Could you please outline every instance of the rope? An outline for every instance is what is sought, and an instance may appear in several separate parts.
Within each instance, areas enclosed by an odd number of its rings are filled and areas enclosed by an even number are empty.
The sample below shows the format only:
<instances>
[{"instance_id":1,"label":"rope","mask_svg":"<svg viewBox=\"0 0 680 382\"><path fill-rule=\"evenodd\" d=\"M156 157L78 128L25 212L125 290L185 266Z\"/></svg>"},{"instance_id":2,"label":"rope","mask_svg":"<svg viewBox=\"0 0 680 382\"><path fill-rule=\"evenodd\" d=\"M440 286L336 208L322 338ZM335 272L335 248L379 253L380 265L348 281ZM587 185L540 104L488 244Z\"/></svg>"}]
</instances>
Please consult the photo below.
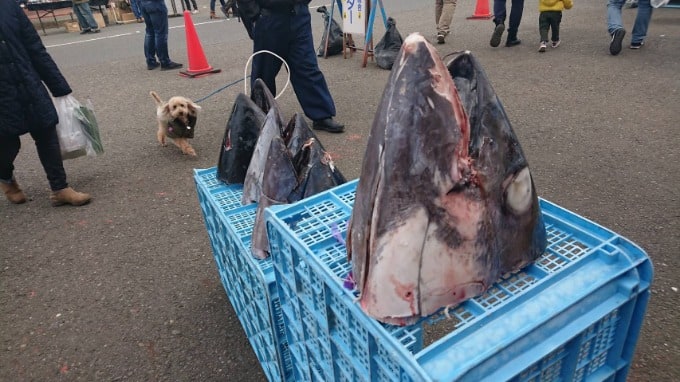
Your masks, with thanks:
<instances>
[{"instance_id":1,"label":"rope","mask_svg":"<svg viewBox=\"0 0 680 382\"><path fill-rule=\"evenodd\" d=\"M271 54L280 59L286 68L287 76L286 84L283 88L275 98L278 99L288 87L290 82L290 70L288 65L286 61L281 57L275 53L267 50L261 50L252 54L248 59L245 66L244 71L244 78L232 82L195 101L193 102L199 103L224 90L244 80L244 92L246 95L248 94L247 79L251 76L247 75L248 68L254 56L263 53L267 53Z\"/></svg>"},{"instance_id":2,"label":"rope","mask_svg":"<svg viewBox=\"0 0 680 382\"><path fill-rule=\"evenodd\" d=\"M248 67L254 56L263 53L268 53L280 59L284 65L286 69L287 73L287 78L286 83L283 89L279 93L279 94L274 97L277 99L281 96L288 86L290 82L290 70L288 65L286 61L281 57L275 53L268 50L261 50L252 54L247 61L244 70L244 80L247 78L247 73ZM244 90L245 94L248 94L247 81L245 81L244 84Z\"/></svg>"}]
</instances>

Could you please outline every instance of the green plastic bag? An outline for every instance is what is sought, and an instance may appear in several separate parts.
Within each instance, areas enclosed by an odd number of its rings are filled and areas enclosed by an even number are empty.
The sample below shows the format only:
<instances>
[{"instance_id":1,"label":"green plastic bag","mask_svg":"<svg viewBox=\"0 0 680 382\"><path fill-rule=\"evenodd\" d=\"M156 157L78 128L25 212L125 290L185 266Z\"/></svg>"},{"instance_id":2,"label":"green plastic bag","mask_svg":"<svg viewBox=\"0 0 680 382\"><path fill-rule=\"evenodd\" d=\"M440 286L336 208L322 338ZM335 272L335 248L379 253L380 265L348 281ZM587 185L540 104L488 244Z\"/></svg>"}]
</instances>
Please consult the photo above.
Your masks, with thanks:
<instances>
[{"instance_id":1,"label":"green plastic bag","mask_svg":"<svg viewBox=\"0 0 680 382\"><path fill-rule=\"evenodd\" d=\"M98 155L104 152L97 121L94 112L91 101L88 99L85 105L80 105L75 114L80 123L83 132L88 140L87 155L92 156Z\"/></svg>"}]
</instances>

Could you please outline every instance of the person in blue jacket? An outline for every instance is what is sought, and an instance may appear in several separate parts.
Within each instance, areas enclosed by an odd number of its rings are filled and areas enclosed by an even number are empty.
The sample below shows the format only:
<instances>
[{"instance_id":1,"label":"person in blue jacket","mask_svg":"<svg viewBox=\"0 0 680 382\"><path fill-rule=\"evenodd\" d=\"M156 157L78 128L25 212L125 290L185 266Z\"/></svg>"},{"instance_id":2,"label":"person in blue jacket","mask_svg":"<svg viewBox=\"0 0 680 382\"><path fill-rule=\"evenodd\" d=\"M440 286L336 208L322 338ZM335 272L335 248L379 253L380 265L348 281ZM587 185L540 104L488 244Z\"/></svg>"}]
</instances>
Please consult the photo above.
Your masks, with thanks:
<instances>
[{"instance_id":1,"label":"person in blue jacket","mask_svg":"<svg viewBox=\"0 0 680 382\"><path fill-rule=\"evenodd\" d=\"M35 142L39 158L48 180L52 192L49 198L54 206L69 204L78 206L88 203L91 199L89 194L77 192L67 185L56 128L59 118L45 84L54 97L62 97L72 93L71 88L44 46L35 28L16 0L0 0L0 80L0 189L11 203L20 204L26 202L27 198L14 177L14 161L20 150L20 136L29 132Z\"/></svg>"},{"instance_id":2,"label":"person in blue jacket","mask_svg":"<svg viewBox=\"0 0 680 382\"><path fill-rule=\"evenodd\" d=\"M319 68L313 41L309 8L310 0L237 0L237 6L241 18L253 42L253 51L268 50L282 57L290 68L290 79L299 102L306 116L312 120L314 129L335 133L344 132L344 126L333 119L336 113L335 106L324 77ZM266 53L256 55L253 59L251 74L251 85L258 78L262 79L273 94L277 94L275 79L283 63L274 56Z\"/></svg>"}]
</instances>

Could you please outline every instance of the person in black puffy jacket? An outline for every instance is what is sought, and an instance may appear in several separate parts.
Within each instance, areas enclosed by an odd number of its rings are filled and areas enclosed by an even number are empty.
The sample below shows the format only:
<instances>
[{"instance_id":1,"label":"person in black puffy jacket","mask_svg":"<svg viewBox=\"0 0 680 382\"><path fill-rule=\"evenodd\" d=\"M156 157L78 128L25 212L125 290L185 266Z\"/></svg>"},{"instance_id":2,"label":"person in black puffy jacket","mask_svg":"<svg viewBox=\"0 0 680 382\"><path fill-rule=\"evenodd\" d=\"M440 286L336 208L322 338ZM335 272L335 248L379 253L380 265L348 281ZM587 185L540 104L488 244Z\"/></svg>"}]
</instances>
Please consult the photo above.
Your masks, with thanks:
<instances>
[{"instance_id":1,"label":"person in black puffy jacket","mask_svg":"<svg viewBox=\"0 0 680 382\"><path fill-rule=\"evenodd\" d=\"M29 132L35 142L39 157L52 191L50 198L52 205L82 205L90 202L90 195L74 191L67 183L56 128L58 116L45 84L54 97L65 96L73 92L44 46L34 26L15 0L0 0L0 80L0 189L9 201L16 204L24 203L27 199L14 177L14 161L20 150L20 136Z\"/></svg>"}]
</instances>

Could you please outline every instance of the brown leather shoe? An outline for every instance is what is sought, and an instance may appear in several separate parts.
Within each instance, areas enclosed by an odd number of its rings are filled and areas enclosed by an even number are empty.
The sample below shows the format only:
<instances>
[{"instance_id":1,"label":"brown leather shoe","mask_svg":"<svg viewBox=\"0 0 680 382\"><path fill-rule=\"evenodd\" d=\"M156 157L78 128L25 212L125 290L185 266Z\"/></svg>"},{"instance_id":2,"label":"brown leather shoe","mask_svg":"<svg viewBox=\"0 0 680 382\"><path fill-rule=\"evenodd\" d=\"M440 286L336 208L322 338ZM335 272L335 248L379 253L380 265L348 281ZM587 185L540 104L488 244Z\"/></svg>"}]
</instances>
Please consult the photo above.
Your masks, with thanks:
<instances>
[{"instance_id":1,"label":"brown leather shoe","mask_svg":"<svg viewBox=\"0 0 680 382\"><path fill-rule=\"evenodd\" d=\"M27 200L26 196L20 188L18 184L15 179L12 179L12 182L8 184L0 181L0 189L4 192L7 199L12 203L17 204L21 204L26 202Z\"/></svg>"},{"instance_id":2,"label":"brown leather shoe","mask_svg":"<svg viewBox=\"0 0 680 382\"><path fill-rule=\"evenodd\" d=\"M50 201L53 206L60 206L65 204L69 204L75 206L80 206L89 203L91 199L90 195L85 193L81 193L74 190L70 187L57 191L53 192L50 196Z\"/></svg>"}]
</instances>

